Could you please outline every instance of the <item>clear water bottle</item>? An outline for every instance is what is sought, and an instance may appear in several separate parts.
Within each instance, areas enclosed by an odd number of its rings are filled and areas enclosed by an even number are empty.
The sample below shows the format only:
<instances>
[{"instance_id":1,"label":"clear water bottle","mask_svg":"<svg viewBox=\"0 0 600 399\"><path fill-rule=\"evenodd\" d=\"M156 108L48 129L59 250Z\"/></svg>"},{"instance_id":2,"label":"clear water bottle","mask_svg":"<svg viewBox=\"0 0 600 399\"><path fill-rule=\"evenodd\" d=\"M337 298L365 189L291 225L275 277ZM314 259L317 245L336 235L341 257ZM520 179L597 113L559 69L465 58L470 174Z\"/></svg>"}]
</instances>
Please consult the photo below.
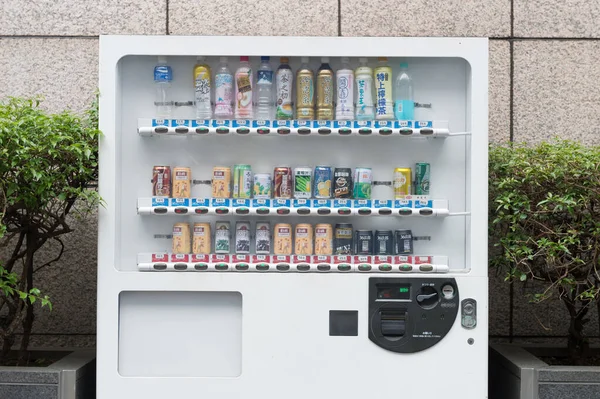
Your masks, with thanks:
<instances>
[{"instance_id":1,"label":"clear water bottle","mask_svg":"<svg viewBox=\"0 0 600 399\"><path fill-rule=\"evenodd\" d=\"M220 57L220 62L215 77L215 110L214 114L217 119L228 119L233 117L233 76L228 66L228 61L227 57Z\"/></svg>"},{"instance_id":2,"label":"clear water bottle","mask_svg":"<svg viewBox=\"0 0 600 399\"><path fill-rule=\"evenodd\" d=\"M261 64L257 72L257 90L256 111L255 118L258 120L269 120L273 118L273 71L270 64L270 57L266 56L261 56Z\"/></svg>"},{"instance_id":3,"label":"clear water bottle","mask_svg":"<svg viewBox=\"0 0 600 399\"><path fill-rule=\"evenodd\" d=\"M408 73L408 63L400 63L400 71L396 80L394 89L395 99L394 113L397 120L414 120L414 104L412 80Z\"/></svg>"},{"instance_id":4,"label":"clear water bottle","mask_svg":"<svg viewBox=\"0 0 600 399\"><path fill-rule=\"evenodd\" d=\"M171 84L173 76L171 67L167 65L167 58L163 56L158 56L158 63L154 69L155 98L156 118L163 119L169 119L172 115L173 101L171 95Z\"/></svg>"}]
</instances>

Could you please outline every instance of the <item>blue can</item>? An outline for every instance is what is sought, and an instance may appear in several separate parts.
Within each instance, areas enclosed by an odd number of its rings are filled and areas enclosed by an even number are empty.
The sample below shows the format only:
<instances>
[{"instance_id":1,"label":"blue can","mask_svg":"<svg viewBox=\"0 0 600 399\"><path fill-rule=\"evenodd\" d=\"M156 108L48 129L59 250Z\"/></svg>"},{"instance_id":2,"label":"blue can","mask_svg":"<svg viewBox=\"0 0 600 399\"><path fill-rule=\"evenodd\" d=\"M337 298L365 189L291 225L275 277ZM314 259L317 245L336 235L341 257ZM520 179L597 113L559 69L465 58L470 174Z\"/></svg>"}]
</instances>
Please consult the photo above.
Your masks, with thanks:
<instances>
[{"instance_id":1,"label":"blue can","mask_svg":"<svg viewBox=\"0 0 600 399\"><path fill-rule=\"evenodd\" d=\"M322 199L328 199L332 197L333 176L332 167L330 166L316 166L314 171L313 188L313 194L315 198Z\"/></svg>"}]
</instances>

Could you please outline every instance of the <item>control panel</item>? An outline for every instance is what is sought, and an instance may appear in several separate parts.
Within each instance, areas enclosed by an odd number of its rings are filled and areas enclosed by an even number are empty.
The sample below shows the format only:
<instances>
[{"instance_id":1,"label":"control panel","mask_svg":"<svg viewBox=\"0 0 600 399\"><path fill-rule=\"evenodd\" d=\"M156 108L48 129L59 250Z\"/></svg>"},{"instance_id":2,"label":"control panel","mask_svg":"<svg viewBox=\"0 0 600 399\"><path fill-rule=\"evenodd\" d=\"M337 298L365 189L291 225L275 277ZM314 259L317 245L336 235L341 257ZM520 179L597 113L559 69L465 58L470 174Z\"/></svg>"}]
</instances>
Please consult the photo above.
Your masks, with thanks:
<instances>
[{"instance_id":1,"label":"control panel","mask_svg":"<svg viewBox=\"0 0 600 399\"><path fill-rule=\"evenodd\" d=\"M412 353L421 351L431 347L441 341L450 330L455 322L460 305L459 294L455 278L369 278L369 339L377 345L387 350L402 353Z\"/></svg>"}]
</instances>

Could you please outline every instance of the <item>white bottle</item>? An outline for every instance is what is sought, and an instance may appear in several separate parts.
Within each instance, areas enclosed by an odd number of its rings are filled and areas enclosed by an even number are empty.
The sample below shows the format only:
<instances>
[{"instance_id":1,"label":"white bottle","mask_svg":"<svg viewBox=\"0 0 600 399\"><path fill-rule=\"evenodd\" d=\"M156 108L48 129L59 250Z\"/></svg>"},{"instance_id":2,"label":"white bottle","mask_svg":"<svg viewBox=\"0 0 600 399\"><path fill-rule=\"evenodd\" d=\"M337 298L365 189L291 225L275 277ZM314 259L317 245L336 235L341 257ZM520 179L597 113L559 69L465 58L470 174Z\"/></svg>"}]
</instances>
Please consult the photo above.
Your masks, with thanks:
<instances>
[{"instance_id":1,"label":"white bottle","mask_svg":"<svg viewBox=\"0 0 600 399\"><path fill-rule=\"evenodd\" d=\"M374 113L373 92L374 88L373 79L373 70L367 64L367 58L359 58L359 67L355 70L356 82L356 120L374 120Z\"/></svg>"},{"instance_id":2,"label":"white bottle","mask_svg":"<svg viewBox=\"0 0 600 399\"><path fill-rule=\"evenodd\" d=\"M172 115L173 101L171 97L171 84L173 77L171 67L167 65L167 58L163 56L158 56L158 64L155 66L154 71L155 98L154 102L156 110L156 119L169 119Z\"/></svg>"},{"instance_id":3,"label":"white bottle","mask_svg":"<svg viewBox=\"0 0 600 399\"><path fill-rule=\"evenodd\" d=\"M261 64L257 72L257 81L256 85L257 89L256 100L256 108L255 119L260 120L269 120L273 118L273 113L274 109L273 104L273 71L269 61L271 57L265 56L261 56Z\"/></svg>"},{"instance_id":4,"label":"white bottle","mask_svg":"<svg viewBox=\"0 0 600 399\"><path fill-rule=\"evenodd\" d=\"M212 115L211 98L211 91L212 87L210 67L206 63L206 58L202 56L199 56L193 71L195 99L196 118L203 120L211 119Z\"/></svg>"},{"instance_id":5,"label":"white bottle","mask_svg":"<svg viewBox=\"0 0 600 399\"><path fill-rule=\"evenodd\" d=\"M414 120L414 104L412 80L408 73L408 63L400 63L400 71L398 77L396 78L394 90L395 98L394 112L396 120Z\"/></svg>"},{"instance_id":6,"label":"white bottle","mask_svg":"<svg viewBox=\"0 0 600 399\"><path fill-rule=\"evenodd\" d=\"M233 117L233 76L228 67L227 61L227 57L220 57L220 62L215 75L215 109L214 114L217 119L229 119Z\"/></svg>"},{"instance_id":7,"label":"white bottle","mask_svg":"<svg viewBox=\"0 0 600 399\"><path fill-rule=\"evenodd\" d=\"M343 57L342 60L342 67L336 73L336 87L337 91L336 110L336 120L350 120L354 118L354 72L349 65L349 58Z\"/></svg>"}]
</instances>

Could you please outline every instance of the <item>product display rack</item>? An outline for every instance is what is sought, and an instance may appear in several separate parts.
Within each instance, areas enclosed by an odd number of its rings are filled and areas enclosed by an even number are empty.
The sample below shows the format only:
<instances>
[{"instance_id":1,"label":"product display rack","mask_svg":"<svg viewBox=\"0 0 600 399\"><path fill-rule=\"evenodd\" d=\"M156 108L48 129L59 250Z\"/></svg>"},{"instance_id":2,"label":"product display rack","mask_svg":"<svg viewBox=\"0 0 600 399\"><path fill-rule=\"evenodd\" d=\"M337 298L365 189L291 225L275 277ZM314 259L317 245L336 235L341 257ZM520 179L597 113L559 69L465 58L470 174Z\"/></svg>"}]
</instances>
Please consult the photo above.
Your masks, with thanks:
<instances>
[{"instance_id":1,"label":"product display rack","mask_svg":"<svg viewBox=\"0 0 600 399\"><path fill-rule=\"evenodd\" d=\"M487 392L488 297L487 292L487 39L472 38L363 38L102 36L100 42L100 127L104 135L100 144L99 192L106 204L99 216L98 295L98 399L109 399L141 395L148 399L199 395L226 399L253 398L274 399L284 394L290 399L342 396L349 399L397 394L397 374L404 376L402 395L409 397L423 394L424 370L429 370L435 384L428 384L428 394L453 399L485 399ZM220 57L226 56L233 74L240 56L249 55L251 67L256 68L260 56L269 55L275 70L280 56L288 57L294 74L302 56L310 56L310 66L316 73L321 57L329 57L334 71L340 66L340 57L349 57L353 69L359 57L367 57L371 67L379 56L387 56L394 75L400 63L408 62L414 85L414 101L428 106L416 110L414 120L314 120L194 119L192 69L201 54L214 72ZM356 230L411 230L414 238L414 253L399 255L294 255L256 254L253 241L247 253L218 253L212 238L211 253L170 253L174 223L209 223L212 229L218 221L230 221L232 241L236 221L247 221L252 229L257 222L298 224L351 223ZM308 167L319 165L373 169L373 199L210 198L210 179L213 166L251 165L253 173L272 173L275 166ZM190 198L151 197L150 175L155 165L190 168L192 176ZM418 161L431 164L431 193L394 199L391 179L395 167L413 167ZM171 89L175 106L168 120L156 117L152 71L159 56L166 56L174 76ZM453 359L452 367L438 359ZM192 339L164 339L186 335Z\"/></svg>"}]
</instances>

